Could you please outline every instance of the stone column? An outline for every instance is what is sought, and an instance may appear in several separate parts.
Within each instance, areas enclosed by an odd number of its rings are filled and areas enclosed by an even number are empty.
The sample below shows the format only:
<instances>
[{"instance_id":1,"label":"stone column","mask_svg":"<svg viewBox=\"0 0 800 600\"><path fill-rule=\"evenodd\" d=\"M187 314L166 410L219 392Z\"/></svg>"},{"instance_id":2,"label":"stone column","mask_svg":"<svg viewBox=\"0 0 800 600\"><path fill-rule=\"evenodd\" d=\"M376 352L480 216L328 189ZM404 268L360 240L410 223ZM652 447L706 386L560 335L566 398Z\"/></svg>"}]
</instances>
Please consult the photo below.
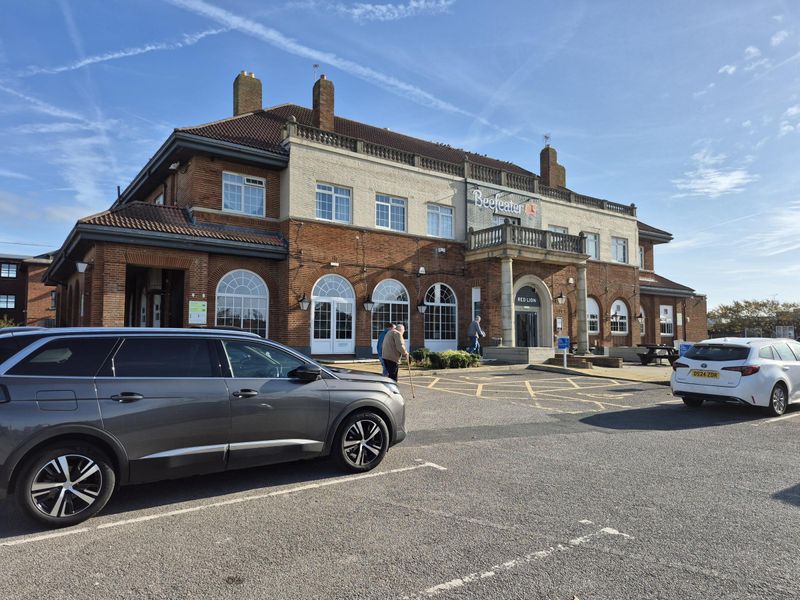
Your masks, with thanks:
<instances>
[{"instance_id":1,"label":"stone column","mask_svg":"<svg viewBox=\"0 0 800 600\"><path fill-rule=\"evenodd\" d=\"M588 342L587 313L587 284L586 273L587 269L586 264L579 264L577 267L577 328L578 335L577 344L577 354L587 354L589 349Z\"/></svg>"},{"instance_id":2,"label":"stone column","mask_svg":"<svg viewBox=\"0 0 800 600\"><path fill-rule=\"evenodd\" d=\"M510 347L514 346L513 301L514 303L512 258L504 256L501 260L501 320L502 328L503 346Z\"/></svg>"}]
</instances>

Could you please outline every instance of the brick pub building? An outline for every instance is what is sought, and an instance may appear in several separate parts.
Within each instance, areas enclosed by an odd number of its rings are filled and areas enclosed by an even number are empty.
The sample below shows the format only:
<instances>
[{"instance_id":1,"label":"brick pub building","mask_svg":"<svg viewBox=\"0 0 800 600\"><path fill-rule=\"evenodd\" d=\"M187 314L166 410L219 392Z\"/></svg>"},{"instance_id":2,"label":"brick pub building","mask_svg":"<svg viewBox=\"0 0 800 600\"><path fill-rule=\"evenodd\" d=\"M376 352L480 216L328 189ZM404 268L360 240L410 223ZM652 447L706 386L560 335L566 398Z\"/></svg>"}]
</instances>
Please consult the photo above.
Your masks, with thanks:
<instances>
[{"instance_id":1,"label":"brick pub building","mask_svg":"<svg viewBox=\"0 0 800 600\"><path fill-rule=\"evenodd\" d=\"M705 297L654 273L653 247L673 239L669 233L637 221L635 207L577 194L566 187L566 173L549 144L540 152L540 176L510 163L335 116L333 83L323 76L313 85L312 109L286 104L263 110L261 81L243 71L233 82L233 117L195 127L176 129L108 210L79 220L46 273L46 282L60 286L58 324L84 326L234 326L249 329L317 356L368 356L385 321L406 323L410 346L440 350L466 346L466 327L475 314L481 314L496 356L525 361L552 355L554 335L570 335L580 352L676 340L699 340L707 335Z\"/></svg>"},{"instance_id":2,"label":"brick pub building","mask_svg":"<svg viewBox=\"0 0 800 600\"><path fill-rule=\"evenodd\" d=\"M32 256L8 255L0 255L0 318L13 325L40 326L53 326L56 321L56 311L57 293L55 288L44 284L42 278L51 262L51 256L47 254Z\"/></svg>"}]
</instances>

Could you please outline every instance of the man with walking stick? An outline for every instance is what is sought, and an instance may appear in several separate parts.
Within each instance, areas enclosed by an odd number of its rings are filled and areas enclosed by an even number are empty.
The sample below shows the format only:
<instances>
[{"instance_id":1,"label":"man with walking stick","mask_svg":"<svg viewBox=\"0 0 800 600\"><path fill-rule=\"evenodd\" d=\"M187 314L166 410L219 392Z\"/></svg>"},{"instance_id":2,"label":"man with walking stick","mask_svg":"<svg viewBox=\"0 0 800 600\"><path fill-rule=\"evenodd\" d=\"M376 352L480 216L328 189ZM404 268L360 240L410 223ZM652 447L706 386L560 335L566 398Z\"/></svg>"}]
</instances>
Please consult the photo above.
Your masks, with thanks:
<instances>
[{"instance_id":1,"label":"man with walking stick","mask_svg":"<svg viewBox=\"0 0 800 600\"><path fill-rule=\"evenodd\" d=\"M398 377L399 363L402 358L408 359L408 354L405 347L403 336L405 330L404 325L400 324L393 330L388 331L383 341L382 350L381 354L388 372L388 376L396 382L398 381Z\"/></svg>"}]
</instances>

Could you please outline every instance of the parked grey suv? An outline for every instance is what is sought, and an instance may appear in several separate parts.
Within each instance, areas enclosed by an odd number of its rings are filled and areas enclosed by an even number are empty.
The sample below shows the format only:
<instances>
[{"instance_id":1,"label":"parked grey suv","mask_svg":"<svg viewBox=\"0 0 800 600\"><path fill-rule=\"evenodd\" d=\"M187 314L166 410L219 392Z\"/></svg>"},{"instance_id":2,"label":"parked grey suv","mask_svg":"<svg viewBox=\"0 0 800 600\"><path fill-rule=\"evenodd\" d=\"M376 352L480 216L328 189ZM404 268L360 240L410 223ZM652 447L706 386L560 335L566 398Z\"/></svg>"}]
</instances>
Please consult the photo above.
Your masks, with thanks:
<instances>
[{"instance_id":1,"label":"parked grey suv","mask_svg":"<svg viewBox=\"0 0 800 600\"><path fill-rule=\"evenodd\" d=\"M405 439L405 403L395 383L384 377L330 370L286 347L249 333L221 330L127 328L123 329L50 329L0 334L0 498L13 493L26 514L52 527L73 525L99 513L117 486L331 455L347 470L365 472L379 465L389 447Z\"/></svg>"}]
</instances>

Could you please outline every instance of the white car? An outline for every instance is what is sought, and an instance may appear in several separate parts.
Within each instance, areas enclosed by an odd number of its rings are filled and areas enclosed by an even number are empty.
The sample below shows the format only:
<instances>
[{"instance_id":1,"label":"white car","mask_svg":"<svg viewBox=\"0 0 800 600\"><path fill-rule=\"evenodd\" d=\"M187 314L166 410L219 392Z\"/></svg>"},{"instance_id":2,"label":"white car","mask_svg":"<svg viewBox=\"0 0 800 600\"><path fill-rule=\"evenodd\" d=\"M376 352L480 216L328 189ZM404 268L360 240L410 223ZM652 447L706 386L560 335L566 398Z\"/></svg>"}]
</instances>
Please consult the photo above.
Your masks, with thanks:
<instances>
[{"instance_id":1,"label":"white car","mask_svg":"<svg viewBox=\"0 0 800 600\"><path fill-rule=\"evenodd\" d=\"M673 364L671 387L673 395L681 397L687 406L698 407L706 400L732 402L761 407L773 416L781 416L790 402L800 402L800 343L787 339L753 338L716 338L697 343Z\"/></svg>"}]
</instances>

